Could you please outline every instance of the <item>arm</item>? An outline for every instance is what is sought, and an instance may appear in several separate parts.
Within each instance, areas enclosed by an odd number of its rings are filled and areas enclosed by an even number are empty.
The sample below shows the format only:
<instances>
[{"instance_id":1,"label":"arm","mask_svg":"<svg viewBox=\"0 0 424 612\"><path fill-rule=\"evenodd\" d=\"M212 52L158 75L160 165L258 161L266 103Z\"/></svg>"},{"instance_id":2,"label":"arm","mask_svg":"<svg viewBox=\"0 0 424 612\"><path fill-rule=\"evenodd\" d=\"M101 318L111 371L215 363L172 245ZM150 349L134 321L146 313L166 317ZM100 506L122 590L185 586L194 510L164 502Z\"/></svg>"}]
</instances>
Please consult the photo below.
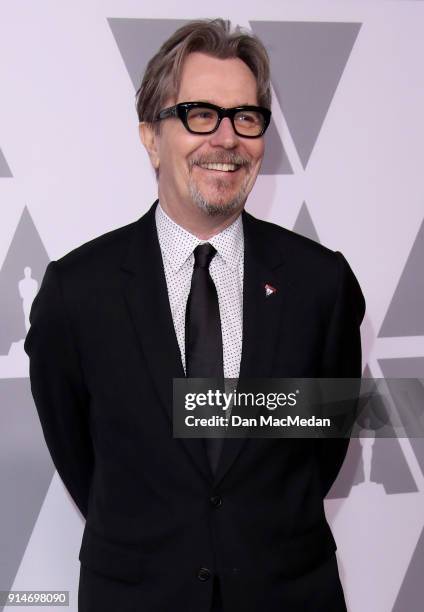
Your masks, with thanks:
<instances>
[{"instance_id":1,"label":"arm","mask_svg":"<svg viewBox=\"0 0 424 612\"><path fill-rule=\"evenodd\" d=\"M31 389L42 427L45 439L55 466L62 480L82 514L86 518L90 485L94 461L88 421L89 393L84 383L79 359L61 290L58 275L58 264L53 260L48 265L39 291L32 304L30 315L31 326L25 340L24 348L30 359L30 373Z\"/></svg>"},{"instance_id":2,"label":"arm","mask_svg":"<svg viewBox=\"0 0 424 612\"><path fill-rule=\"evenodd\" d=\"M360 327L365 311L365 300L357 280L345 258L340 252L336 252L339 271L338 288L333 310L329 324L325 343L323 348L320 377L325 378L360 378L362 372ZM340 469L346 455L350 439L318 439L317 452L323 486L323 496L327 495Z\"/></svg>"}]
</instances>

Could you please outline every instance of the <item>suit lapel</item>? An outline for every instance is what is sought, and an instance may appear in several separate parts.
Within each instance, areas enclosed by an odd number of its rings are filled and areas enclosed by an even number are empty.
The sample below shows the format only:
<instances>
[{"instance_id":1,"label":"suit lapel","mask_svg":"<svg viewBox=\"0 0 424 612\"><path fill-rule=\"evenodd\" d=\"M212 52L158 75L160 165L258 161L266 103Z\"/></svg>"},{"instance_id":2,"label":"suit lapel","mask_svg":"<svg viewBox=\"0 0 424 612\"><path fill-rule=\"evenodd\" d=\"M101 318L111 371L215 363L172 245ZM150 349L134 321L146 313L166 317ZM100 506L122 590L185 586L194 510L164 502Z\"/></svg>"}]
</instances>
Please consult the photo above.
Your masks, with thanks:
<instances>
[{"instance_id":1,"label":"suit lapel","mask_svg":"<svg viewBox=\"0 0 424 612\"><path fill-rule=\"evenodd\" d=\"M279 245L274 244L271 236L258 233L256 225L258 221L244 212L243 220L245 243L244 291L243 296L243 344L240 371L240 378L269 377L274 356L279 326L281 319L281 309L284 302L287 298L287 288L289 284L282 274L284 264L283 255L279 249Z\"/></svg>"},{"instance_id":2,"label":"suit lapel","mask_svg":"<svg viewBox=\"0 0 424 612\"><path fill-rule=\"evenodd\" d=\"M185 376L169 303L165 276L155 220L156 201L147 213L136 222L133 235L121 267L123 278L123 293L140 344L159 397L168 417L172 424L173 378L181 378ZM204 476L210 480L211 474L202 439L179 439Z\"/></svg>"},{"instance_id":3,"label":"suit lapel","mask_svg":"<svg viewBox=\"0 0 424 612\"><path fill-rule=\"evenodd\" d=\"M264 226L258 227L261 222L244 211L243 222L245 249L243 295L243 335L242 352L238 390L240 390L244 379L271 377L272 365L279 336L279 330L291 289L292 281L288 277L280 242L275 239L272 231L264 231ZM215 477L215 486L223 478L243 448L247 438L225 438L221 457ZM242 409L234 408L233 413L243 416Z\"/></svg>"}]
</instances>

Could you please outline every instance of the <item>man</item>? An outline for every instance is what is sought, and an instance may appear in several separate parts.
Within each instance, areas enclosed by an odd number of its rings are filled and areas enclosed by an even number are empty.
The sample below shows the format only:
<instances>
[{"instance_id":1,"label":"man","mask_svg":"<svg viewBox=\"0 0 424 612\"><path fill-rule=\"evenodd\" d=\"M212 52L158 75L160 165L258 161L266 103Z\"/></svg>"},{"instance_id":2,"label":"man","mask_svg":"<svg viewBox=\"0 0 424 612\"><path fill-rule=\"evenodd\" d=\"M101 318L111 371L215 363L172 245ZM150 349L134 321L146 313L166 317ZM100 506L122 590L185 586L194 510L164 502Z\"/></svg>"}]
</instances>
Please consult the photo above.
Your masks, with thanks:
<instances>
[{"instance_id":1,"label":"man","mask_svg":"<svg viewBox=\"0 0 424 612\"><path fill-rule=\"evenodd\" d=\"M227 439L222 442L172 438L172 380L187 376L266 377L356 377L361 375L360 324L364 314L364 300L357 281L343 256L282 228L256 219L242 210L257 177L264 152L264 134L270 118L269 58L257 38L239 31L231 33L227 21L193 21L176 32L150 61L137 96L141 138L156 172L159 199L141 219L89 242L49 265L31 311L31 327L24 346L30 358L32 390L47 443L58 472L86 520L80 555L79 611L126 612L291 611L338 612L346 609L335 557L336 546L324 514L323 501L342 464L348 446L345 440Z\"/></svg>"}]
</instances>

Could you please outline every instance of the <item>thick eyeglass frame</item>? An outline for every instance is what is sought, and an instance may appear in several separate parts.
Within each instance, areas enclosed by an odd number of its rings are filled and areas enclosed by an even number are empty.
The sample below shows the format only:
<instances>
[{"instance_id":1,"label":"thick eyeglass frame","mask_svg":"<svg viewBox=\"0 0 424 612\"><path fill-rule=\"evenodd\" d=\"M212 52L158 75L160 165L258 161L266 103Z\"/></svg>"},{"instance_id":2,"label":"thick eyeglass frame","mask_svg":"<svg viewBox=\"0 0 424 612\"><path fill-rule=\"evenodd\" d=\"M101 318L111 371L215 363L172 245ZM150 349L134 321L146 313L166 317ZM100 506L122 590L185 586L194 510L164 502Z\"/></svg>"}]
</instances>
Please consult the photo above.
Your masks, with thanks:
<instances>
[{"instance_id":1,"label":"thick eyeglass frame","mask_svg":"<svg viewBox=\"0 0 424 612\"><path fill-rule=\"evenodd\" d=\"M242 138L257 138L262 136L269 125L271 116L271 111L265 107L250 105L245 105L237 107L229 108L220 107L208 102L182 102L170 107L166 108L159 112L155 120L158 121L170 117L175 117L179 118L190 133L198 135L206 135L214 133L218 129L223 118L227 116L230 120L235 133ZM188 124L188 112L193 108L205 108L217 111L217 123L214 129L207 131L195 131L190 128ZM234 122L234 118L236 114L245 111L255 111L263 115L264 121L261 132L256 135L248 135L238 132Z\"/></svg>"}]
</instances>

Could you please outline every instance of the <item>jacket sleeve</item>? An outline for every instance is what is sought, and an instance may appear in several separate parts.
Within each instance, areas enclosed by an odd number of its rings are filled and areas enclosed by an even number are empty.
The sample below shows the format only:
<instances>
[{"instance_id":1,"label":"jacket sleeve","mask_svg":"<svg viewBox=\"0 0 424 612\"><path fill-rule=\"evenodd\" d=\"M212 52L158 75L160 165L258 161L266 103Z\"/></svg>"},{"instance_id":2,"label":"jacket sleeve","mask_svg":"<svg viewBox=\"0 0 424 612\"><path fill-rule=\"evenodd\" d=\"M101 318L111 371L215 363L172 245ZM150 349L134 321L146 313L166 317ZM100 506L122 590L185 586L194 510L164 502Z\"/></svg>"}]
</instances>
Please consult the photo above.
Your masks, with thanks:
<instances>
[{"instance_id":1,"label":"jacket sleeve","mask_svg":"<svg viewBox=\"0 0 424 612\"><path fill-rule=\"evenodd\" d=\"M88 500L94 461L88 421L89 394L84 382L78 354L62 294L58 274L59 263L53 261L48 264L40 289L33 302L30 313L30 328L25 339L24 348L29 357L31 390L42 427L45 439L55 466L63 482L83 516L87 516Z\"/></svg>"},{"instance_id":2,"label":"jacket sleeve","mask_svg":"<svg viewBox=\"0 0 424 612\"><path fill-rule=\"evenodd\" d=\"M328 327L326 338L323 348L320 377L325 378L358 378L358 384L362 371L362 366L360 326L365 313L365 300L358 282L347 261L340 252L335 252L338 260L338 284L337 293ZM328 493L341 467L347 452L349 442L348 438L318 439L317 449L324 496Z\"/></svg>"}]
</instances>

